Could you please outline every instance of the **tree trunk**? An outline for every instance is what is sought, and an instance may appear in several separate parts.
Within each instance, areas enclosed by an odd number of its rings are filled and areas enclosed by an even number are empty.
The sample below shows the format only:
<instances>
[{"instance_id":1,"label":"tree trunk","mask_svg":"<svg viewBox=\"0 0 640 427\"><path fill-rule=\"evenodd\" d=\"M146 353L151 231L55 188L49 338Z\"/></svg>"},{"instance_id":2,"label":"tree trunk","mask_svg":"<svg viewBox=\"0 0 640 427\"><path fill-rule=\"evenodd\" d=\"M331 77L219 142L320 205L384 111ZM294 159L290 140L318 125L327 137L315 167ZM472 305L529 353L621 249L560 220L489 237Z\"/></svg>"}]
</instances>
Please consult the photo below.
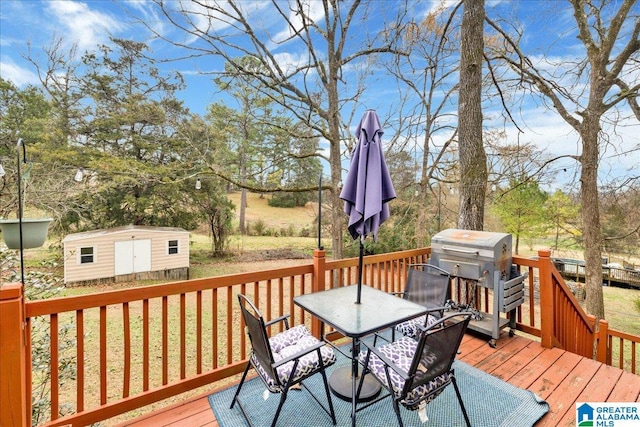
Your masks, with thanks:
<instances>
[{"instance_id":1,"label":"tree trunk","mask_svg":"<svg viewBox=\"0 0 640 427\"><path fill-rule=\"evenodd\" d=\"M247 196L247 192L245 188L242 188L241 191L240 203L239 216L239 231L241 235L246 235L246 222L245 224L246 216Z\"/></svg>"},{"instance_id":2,"label":"tree trunk","mask_svg":"<svg viewBox=\"0 0 640 427\"><path fill-rule=\"evenodd\" d=\"M240 169L241 183L243 186L241 189L240 205L239 216L239 231L242 236L247 235L246 224L246 218L247 196L247 191L244 186L246 183L246 161L243 153L241 153L240 158Z\"/></svg>"},{"instance_id":3,"label":"tree trunk","mask_svg":"<svg viewBox=\"0 0 640 427\"><path fill-rule=\"evenodd\" d=\"M460 177L458 227L462 229L483 230L484 205L487 179L488 178L486 155L483 145L481 95L483 52L483 33L485 12L484 7L484 0L465 0L461 30L460 63L460 83L458 113L459 154L460 164Z\"/></svg>"},{"instance_id":4,"label":"tree trunk","mask_svg":"<svg viewBox=\"0 0 640 427\"><path fill-rule=\"evenodd\" d=\"M582 142L581 169L581 186L582 220L585 254L585 271L586 275L585 284L586 294L585 307L587 312L599 319L604 317L604 304L602 286L602 241L599 208L598 186L597 182L599 151L598 143L599 119L598 115L586 115L580 130Z\"/></svg>"},{"instance_id":5,"label":"tree trunk","mask_svg":"<svg viewBox=\"0 0 640 427\"><path fill-rule=\"evenodd\" d=\"M341 151L340 146L341 136L340 127L341 123L340 116L340 105L338 89L338 82L341 76L340 59L336 51L337 47L336 42L337 35L334 28L327 28L327 46L329 77L325 84L327 95L327 120L330 139L330 153L329 157L332 189L331 194L331 201L332 225L331 229L332 243L332 259L343 259L343 234L345 230L346 216L343 208L344 204L340 197L342 177ZM334 285L340 286L337 280Z\"/></svg>"},{"instance_id":6,"label":"tree trunk","mask_svg":"<svg viewBox=\"0 0 640 427\"><path fill-rule=\"evenodd\" d=\"M417 187L417 200L419 208L416 220L416 246L418 248L427 246L428 215L428 199L427 192L429 187L428 183L430 179L428 171L429 147L429 138L426 133L423 145L423 153L422 160L420 181Z\"/></svg>"},{"instance_id":7,"label":"tree trunk","mask_svg":"<svg viewBox=\"0 0 640 427\"><path fill-rule=\"evenodd\" d=\"M428 210L429 206L427 198L427 190L423 180L419 186L418 193L418 205L419 207L416 220L416 230L415 235L416 243L416 247L420 248L427 246L427 230L429 229L428 224Z\"/></svg>"},{"instance_id":8,"label":"tree trunk","mask_svg":"<svg viewBox=\"0 0 640 427\"><path fill-rule=\"evenodd\" d=\"M343 234L346 228L345 223L346 214L343 209L344 203L339 197L341 190L340 186L342 169L340 159L340 149L339 144L332 143L330 147L330 159L331 179L332 189L330 193L331 207L331 216L332 258L335 259L343 259ZM339 132L338 128L335 129Z\"/></svg>"}]
</instances>

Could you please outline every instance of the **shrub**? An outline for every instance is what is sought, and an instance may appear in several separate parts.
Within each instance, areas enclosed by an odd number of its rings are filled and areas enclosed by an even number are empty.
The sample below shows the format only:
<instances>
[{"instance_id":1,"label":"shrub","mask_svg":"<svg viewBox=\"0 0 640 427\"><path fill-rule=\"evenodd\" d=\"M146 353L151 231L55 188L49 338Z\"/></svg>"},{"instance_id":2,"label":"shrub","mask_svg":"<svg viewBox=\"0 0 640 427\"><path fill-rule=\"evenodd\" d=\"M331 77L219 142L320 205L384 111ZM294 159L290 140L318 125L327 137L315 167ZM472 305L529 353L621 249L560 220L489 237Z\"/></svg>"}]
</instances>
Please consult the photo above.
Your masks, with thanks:
<instances>
[{"instance_id":1,"label":"shrub","mask_svg":"<svg viewBox=\"0 0 640 427\"><path fill-rule=\"evenodd\" d=\"M252 226L252 231L255 233L252 235L259 236L264 236L266 231L267 227L266 223L261 219L258 219Z\"/></svg>"},{"instance_id":2,"label":"shrub","mask_svg":"<svg viewBox=\"0 0 640 427\"><path fill-rule=\"evenodd\" d=\"M277 232L277 236L284 237L291 237L295 236L296 232L295 231L295 227L291 224L289 224L288 227L281 227Z\"/></svg>"},{"instance_id":3,"label":"shrub","mask_svg":"<svg viewBox=\"0 0 640 427\"><path fill-rule=\"evenodd\" d=\"M296 192L285 192L273 194L272 196L268 201L268 205L274 207L290 208L299 207L305 206L307 202L311 200L314 194L309 192L302 193Z\"/></svg>"},{"instance_id":4,"label":"shrub","mask_svg":"<svg viewBox=\"0 0 640 427\"><path fill-rule=\"evenodd\" d=\"M301 237L310 237L311 235L311 230L308 228L306 227L302 229L299 232L298 236ZM293 234L292 235L293 237Z\"/></svg>"}]
</instances>

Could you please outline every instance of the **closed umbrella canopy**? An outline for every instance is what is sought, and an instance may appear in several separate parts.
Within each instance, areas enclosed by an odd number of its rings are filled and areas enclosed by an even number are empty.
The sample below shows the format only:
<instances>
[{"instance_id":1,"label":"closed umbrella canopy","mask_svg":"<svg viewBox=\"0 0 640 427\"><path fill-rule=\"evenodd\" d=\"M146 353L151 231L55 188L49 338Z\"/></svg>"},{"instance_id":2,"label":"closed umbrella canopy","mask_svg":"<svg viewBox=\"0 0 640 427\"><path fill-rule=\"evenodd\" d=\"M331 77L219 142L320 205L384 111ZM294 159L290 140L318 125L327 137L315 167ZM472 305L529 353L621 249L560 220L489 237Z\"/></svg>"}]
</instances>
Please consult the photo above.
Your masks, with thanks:
<instances>
[{"instance_id":1,"label":"closed umbrella canopy","mask_svg":"<svg viewBox=\"0 0 640 427\"><path fill-rule=\"evenodd\" d=\"M367 110L361 120L356 132L357 144L352 154L351 162L340 198L345 201L344 207L345 213L349 216L348 229L354 239L360 237L359 265L358 274L358 288L356 304L360 304L363 267L363 242L367 235L372 234L375 242L377 238L379 226L389 218L389 211L388 202L396 197L395 191L385 162L381 144L381 137L383 133L378 116L374 110Z\"/></svg>"},{"instance_id":2,"label":"closed umbrella canopy","mask_svg":"<svg viewBox=\"0 0 640 427\"><path fill-rule=\"evenodd\" d=\"M367 110L361 120L356 132L357 144L353 152L350 167L340 197L345 201L344 210L349 217L348 224L348 230L354 239L372 234L376 241L379 227L389 216L388 202L396 197L395 191L385 162L381 144L381 137L383 133L378 116L374 110Z\"/></svg>"}]
</instances>

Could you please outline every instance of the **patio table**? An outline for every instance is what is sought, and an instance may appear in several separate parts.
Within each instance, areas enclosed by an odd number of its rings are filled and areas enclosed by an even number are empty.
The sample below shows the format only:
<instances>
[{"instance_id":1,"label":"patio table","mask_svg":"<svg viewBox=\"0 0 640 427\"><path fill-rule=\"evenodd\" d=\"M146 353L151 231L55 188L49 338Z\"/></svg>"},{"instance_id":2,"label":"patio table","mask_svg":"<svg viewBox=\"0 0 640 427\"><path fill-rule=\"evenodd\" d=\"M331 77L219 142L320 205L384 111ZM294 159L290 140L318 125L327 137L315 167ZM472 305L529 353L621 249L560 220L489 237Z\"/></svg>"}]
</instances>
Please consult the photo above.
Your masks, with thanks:
<instances>
[{"instance_id":1,"label":"patio table","mask_svg":"<svg viewBox=\"0 0 640 427\"><path fill-rule=\"evenodd\" d=\"M351 369L336 369L329 378L330 387L337 396L345 400L351 400L352 406L351 418L353 427L356 421L356 391L358 379L358 365L357 356L360 350L360 341L363 337L388 328L407 320L418 317L427 313L427 308L423 306L365 285L361 289L361 303L356 305L357 285L351 285L294 297L294 303L303 309L345 336L351 338ZM361 392L361 401L363 395L369 398L376 395L380 389L380 385L371 377L373 384L369 383L368 390ZM344 385L350 382L351 390L345 389Z\"/></svg>"}]
</instances>

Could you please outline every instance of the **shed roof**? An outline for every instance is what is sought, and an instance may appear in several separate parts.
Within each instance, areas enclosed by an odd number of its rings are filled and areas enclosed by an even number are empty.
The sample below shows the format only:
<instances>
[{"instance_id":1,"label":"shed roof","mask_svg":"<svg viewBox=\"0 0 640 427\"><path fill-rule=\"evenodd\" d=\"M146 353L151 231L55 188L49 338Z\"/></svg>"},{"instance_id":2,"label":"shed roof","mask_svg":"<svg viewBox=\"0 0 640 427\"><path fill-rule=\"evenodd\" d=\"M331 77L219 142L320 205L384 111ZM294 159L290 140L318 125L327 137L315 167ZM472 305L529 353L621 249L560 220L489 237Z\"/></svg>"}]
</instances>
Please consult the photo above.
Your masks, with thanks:
<instances>
[{"instance_id":1,"label":"shed roof","mask_svg":"<svg viewBox=\"0 0 640 427\"><path fill-rule=\"evenodd\" d=\"M111 234L118 234L137 230L141 231L156 232L160 233L163 232L171 232L188 233L188 231L182 228L176 227L160 227L136 225L125 225L127 226L113 227L115 228L93 230L89 231L70 234L64 237L62 241L64 243L90 238L94 238Z\"/></svg>"}]
</instances>

